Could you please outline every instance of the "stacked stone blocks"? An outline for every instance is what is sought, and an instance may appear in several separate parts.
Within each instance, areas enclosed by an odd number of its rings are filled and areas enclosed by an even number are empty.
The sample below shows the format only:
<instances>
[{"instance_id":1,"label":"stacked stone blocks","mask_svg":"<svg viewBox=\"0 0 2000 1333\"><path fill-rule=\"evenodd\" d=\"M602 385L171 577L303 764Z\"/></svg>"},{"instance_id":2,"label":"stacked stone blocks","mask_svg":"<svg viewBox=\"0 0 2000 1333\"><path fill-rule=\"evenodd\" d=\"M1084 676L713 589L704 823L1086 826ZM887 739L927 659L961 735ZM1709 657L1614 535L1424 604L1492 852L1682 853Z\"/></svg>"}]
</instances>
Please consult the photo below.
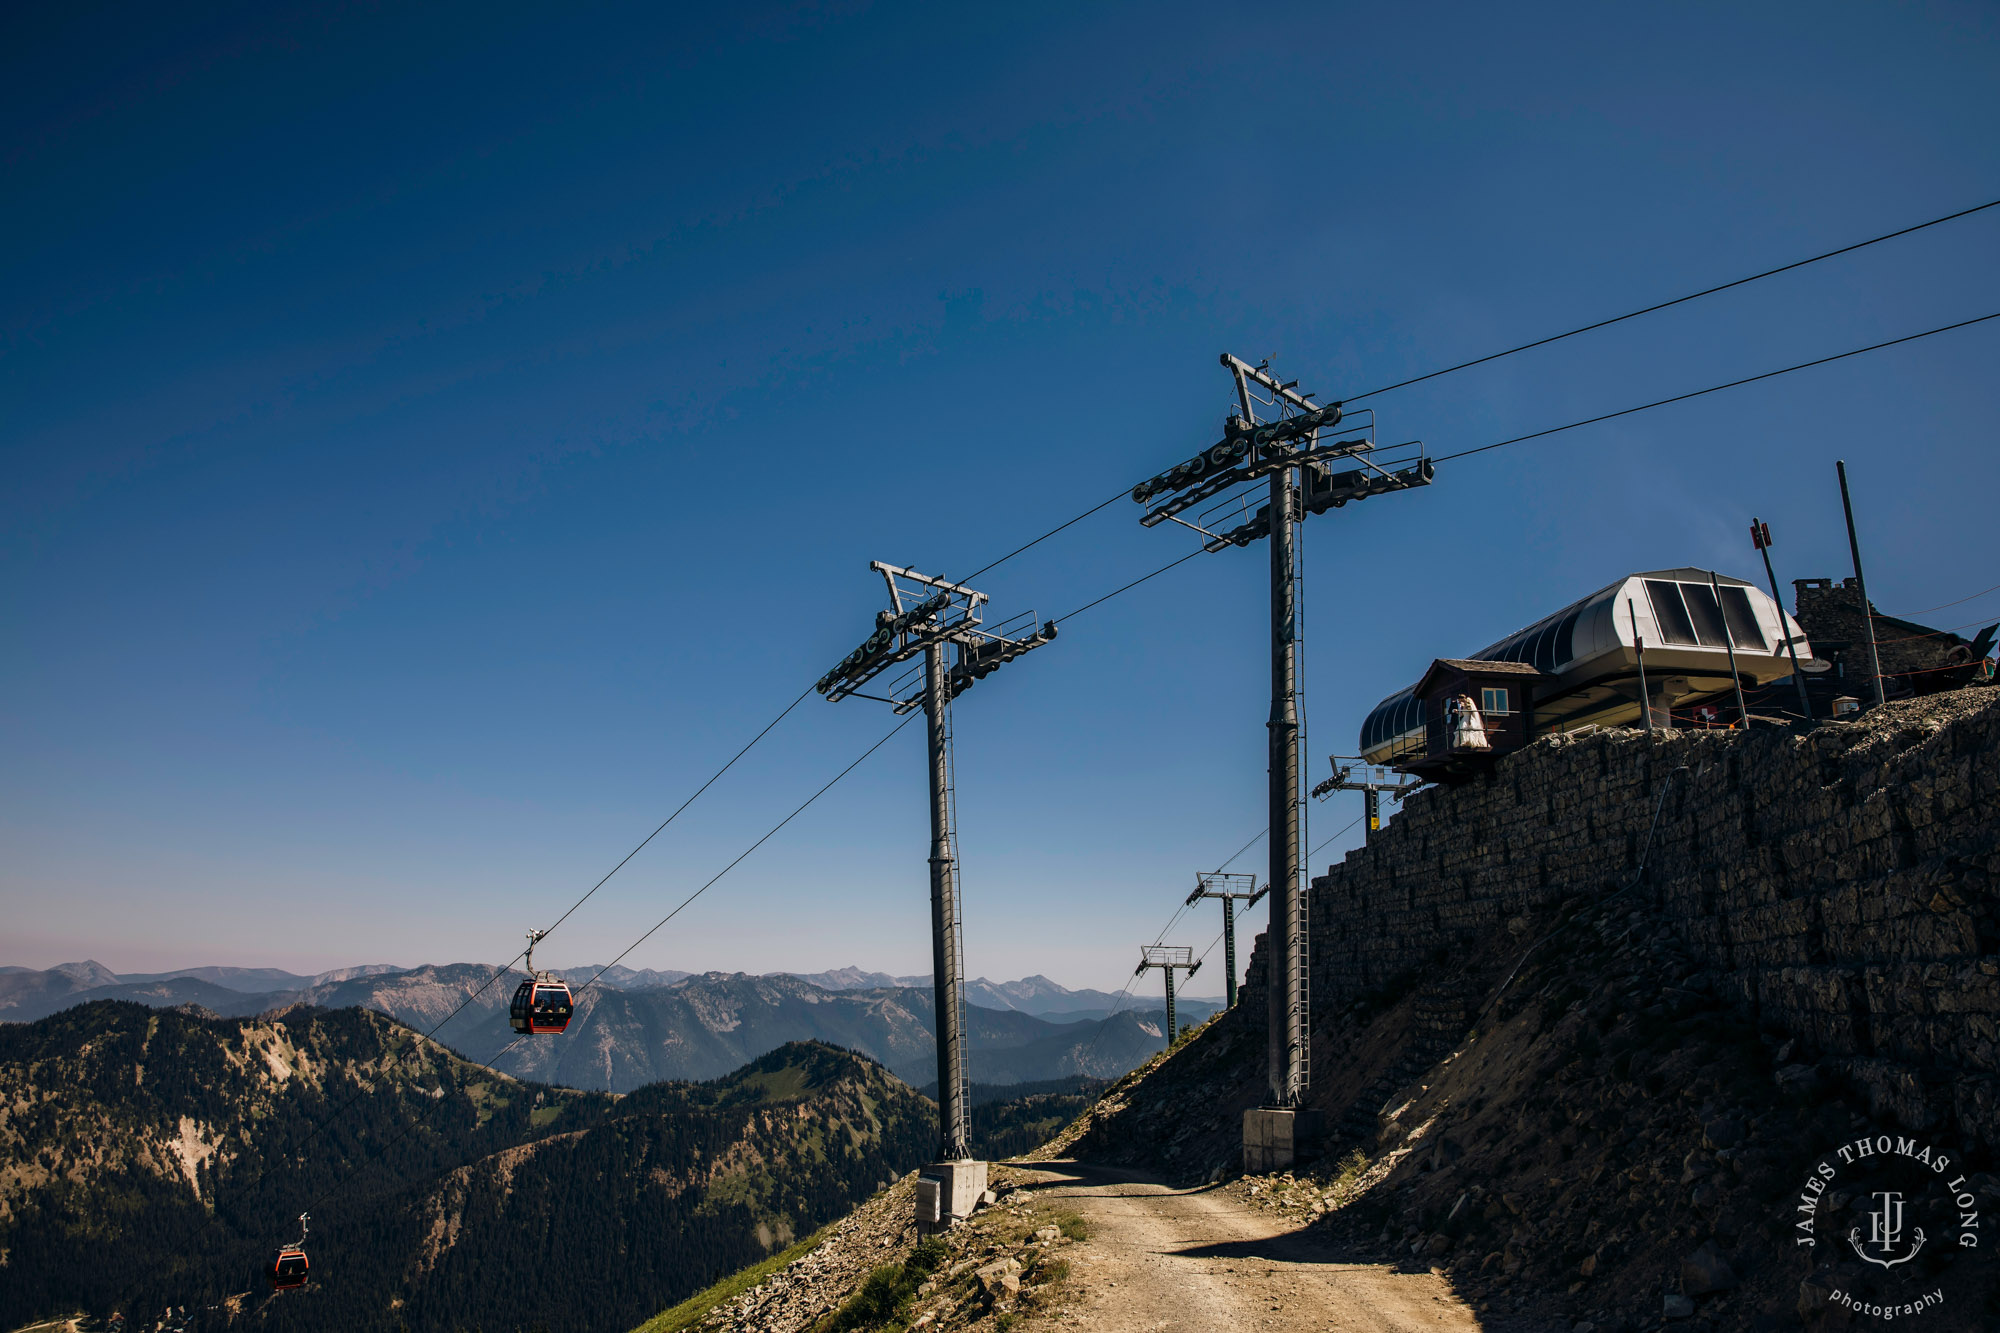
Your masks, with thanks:
<instances>
[{"instance_id":1,"label":"stacked stone blocks","mask_svg":"<svg viewBox=\"0 0 2000 1333\"><path fill-rule=\"evenodd\" d=\"M1789 1037L1870 1091L1880 1112L1928 1129L1946 1121L1978 1140L2000 1147L2000 903L2000 691L1977 688L1901 702L1857 722L1827 724L1812 732L1607 732L1546 740L1506 757L1473 783L1417 793L1375 839L1313 882L1314 1005L1333 1013L1364 992L1440 968L1511 927L1516 935L1566 902L1622 893L1661 917L1768 1032Z\"/></svg>"}]
</instances>

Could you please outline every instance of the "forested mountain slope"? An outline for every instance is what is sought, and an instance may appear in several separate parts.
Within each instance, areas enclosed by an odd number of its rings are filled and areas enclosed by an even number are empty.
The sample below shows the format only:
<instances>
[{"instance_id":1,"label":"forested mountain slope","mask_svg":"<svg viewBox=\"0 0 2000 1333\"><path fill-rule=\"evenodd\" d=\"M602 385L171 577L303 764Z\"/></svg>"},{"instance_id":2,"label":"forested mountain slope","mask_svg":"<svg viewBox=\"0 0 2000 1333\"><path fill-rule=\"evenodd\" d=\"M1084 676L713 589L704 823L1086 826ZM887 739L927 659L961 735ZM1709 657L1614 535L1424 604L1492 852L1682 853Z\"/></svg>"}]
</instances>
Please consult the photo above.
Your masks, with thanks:
<instances>
[{"instance_id":1,"label":"forested mountain slope","mask_svg":"<svg viewBox=\"0 0 2000 1333\"><path fill-rule=\"evenodd\" d=\"M0 1326L84 1309L98 1316L187 1306L195 1328L488 1329L625 1325L834 1216L922 1159L930 1148L931 1105L870 1061L822 1046L786 1046L718 1083L653 1087L623 1098L522 1084L457 1058L378 1013L298 1009L260 1019L229 1019L100 1002L0 1032ZM271 1245L296 1233L296 1213L312 1207L313 1288L270 1299L255 1274Z\"/></svg>"}]
</instances>

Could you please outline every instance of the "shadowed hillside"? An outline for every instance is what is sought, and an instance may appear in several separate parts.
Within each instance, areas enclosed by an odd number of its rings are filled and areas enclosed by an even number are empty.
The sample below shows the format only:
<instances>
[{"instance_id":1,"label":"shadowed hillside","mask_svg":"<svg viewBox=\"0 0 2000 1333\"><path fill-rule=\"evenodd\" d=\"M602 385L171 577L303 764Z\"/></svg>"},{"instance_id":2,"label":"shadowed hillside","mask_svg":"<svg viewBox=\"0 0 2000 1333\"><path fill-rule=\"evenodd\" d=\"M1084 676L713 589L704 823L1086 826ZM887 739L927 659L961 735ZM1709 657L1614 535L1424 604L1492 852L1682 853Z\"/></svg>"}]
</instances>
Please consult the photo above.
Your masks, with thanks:
<instances>
[{"instance_id":1,"label":"shadowed hillside","mask_svg":"<svg viewBox=\"0 0 2000 1333\"><path fill-rule=\"evenodd\" d=\"M622 1098L524 1084L463 1061L377 1013L301 1010L263 1019L230 1019L102 1002L0 1030L0 1082L9 1092L0 1126L0 1325L56 1315L189 1307L196 1329L246 1323L280 1329L494 1329L626 1325L834 1217L921 1160L932 1147L935 1107L867 1059L820 1045L787 1045L716 1083L655 1086ZM296 1213L311 1205L314 1286L271 1299L256 1274L271 1245L296 1234Z\"/></svg>"}]
</instances>

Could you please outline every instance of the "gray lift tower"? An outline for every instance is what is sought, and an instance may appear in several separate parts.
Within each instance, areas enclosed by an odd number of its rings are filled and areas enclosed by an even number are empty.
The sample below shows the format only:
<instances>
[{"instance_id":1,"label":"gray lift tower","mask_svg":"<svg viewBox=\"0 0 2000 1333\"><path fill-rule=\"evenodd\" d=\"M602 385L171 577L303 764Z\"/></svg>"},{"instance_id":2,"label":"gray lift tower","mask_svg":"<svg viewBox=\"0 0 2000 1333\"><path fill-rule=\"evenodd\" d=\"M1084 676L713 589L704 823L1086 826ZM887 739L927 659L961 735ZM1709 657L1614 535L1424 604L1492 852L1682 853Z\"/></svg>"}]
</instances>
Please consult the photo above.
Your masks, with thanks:
<instances>
[{"instance_id":1,"label":"gray lift tower","mask_svg":"<svg viewBox=\"0 0 2000 1333\"><path fill-rule=\"evenodd\" d=\"M1374 835L1381 827L1381 796L1386 793L1398 800L1424 784L1423 780L1383 766L1365 764L1358 758L1330 756L1334 776L1313 787L1311 797L1321 800L1336 791L1359 791L1363 793L1366 822L1366 841L1372 843Z\"/></svg>"},{"instance_id":2,"label":"gray lift tower","mask_svg":"<svg viewBox=\"0 0 2000 1333\"><path fill-rule=\"evenodd\" d=\"M919 1225L938 1229L971 1214L986 1185L986 1163L970 1160L963 1006L963 942L955 856L955 796L952 766L952 700L1000 666L1056 637L1053 621L1036 626L1033 613L1024 613L991 630L981 625L986 594L908 569L873 561L870 567L887 581L891 608L878 613L874 632L815 686L830 702L852 696L890 703L899 715L922 706L926 714L931 835L930 875L940 1135L938 1161L921 1171L917 1199ZM905 662L912 665L891 679L886 695L861 693L860 687Z\"/></svg>"},{"instance_id":3,"label":"gray lift tower","mask_svg":"<svg viewBox=\"0 0 2000 1333\"><path fill-rule=\"evenodd\" d=\"M1222 903L1226 974L1225 983L1225 1009L1233 1009L1236 1003L1238 969L1235 938L1235 903L1240 900L1246 911L1268 892L1268 887L1255 887L1255 875L1247 873L1197 872L1197 887L1186 900L1189 907L1205 898L1219 899Z\"/></svg>"},{"instance_id":4,"label":"gray lift tower","mask_svg":"<svg viewBox=\"0 0 2000 1333\"><path fill-rule=\"evenodd\" d=\"M1366 421L1355 438L1335 439L1327 434L1344 419L1342 404L1319 405L1267 370L1225 353L1220 361L1234 379L1238 409L1224 422L1222 440L1133 489L1133 500L1149 507L1140 522L1148 527L1169 520L1197 531L1209 552L1270 537L1272 649L1269 733L1270 924L1268 932L1268 1105L1245 1112L1245 1169L1270 1170L1292 1165L1296 1147L1314 1137L1315 1115L1304 1110L1310 1083L1307 902L1302 881L1305 802L1298 703L1300 557L1297 536L1302 519L1362 498L1429 484L1433 466L1417 442L1378 453L1369 410L1357 414ZM1268 480L1267 502L1253 513L1251 482ZM1216 503L1191 522L1179 515L1212 498ZM1259 422L1260 405L1271 419Z\"/></svg>"},{"instance_id":5,"label":"gray lift tower","mask_svg":"<svg viewBox=\"0 0 2000 1333\"><path fill-rule=\"evenodd\" d=\"M1150 945L1141 947L1142 959L1134 974L1136 978L1149 969L1163 970L1165 980L1166 1022L1166 1043L1169 1050L1179 1035L1176 1010L1175 970L1184 970L1190 978L1200 968L1200 961L1193 959L1191 946L1178 946Z\"/></svg>"}]
</instances>

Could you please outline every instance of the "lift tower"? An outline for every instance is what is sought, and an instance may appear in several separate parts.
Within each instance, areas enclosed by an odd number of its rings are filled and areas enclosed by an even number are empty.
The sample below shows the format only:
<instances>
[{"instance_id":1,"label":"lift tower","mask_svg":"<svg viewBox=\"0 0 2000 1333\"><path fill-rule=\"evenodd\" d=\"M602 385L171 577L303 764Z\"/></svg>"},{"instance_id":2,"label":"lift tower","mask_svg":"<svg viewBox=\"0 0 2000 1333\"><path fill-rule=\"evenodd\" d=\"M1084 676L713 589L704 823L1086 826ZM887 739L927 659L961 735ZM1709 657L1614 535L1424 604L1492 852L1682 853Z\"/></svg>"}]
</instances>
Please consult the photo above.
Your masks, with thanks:
<instances>
[{"instance_id":1,"label":"lift tower","mask_svg":"<svg viewBox=\"0 0 2000 1333\"><path fill-rule=\"evenodd\" d=\"M1342 403L1319 405L1268 371L1268 362L1253 366L1226 352L1220 361L1234 379L1238 408L1225 422L1221 441L1133 489L1133 500L1150 507L1140 521L1148 527L1169 520L1198 532L1209 552L1271 538L1271 709L1268 725L1271 924L1267 935L1269 1012L1267 1049L1268 1105L1245 1115L1246 1163L1254 1146L1283 1138L1275 1157L1257 1154L1258 1170L1268 1162L1291 1163L1296 1130L1309 1134L1311 1125L1295 1123L1309 1090L1309 956L1303 873L1304 806L1298 689L1300 560L1296 535L1303 518L1362 498L1430 483L1433 469L1419 442L1377 453L1371 412L1362 409L1367 425L1355 439L1323 436L1344 419ZM1250 482L1268 480L1268 502L1252 514ZM1210 498L1219 501L1192 523L1179 515ZM1266 422L1257 419L1260 404L1274 415Z\"/></svg>"},{"instance_id":2,"label":"lift tower","mask_svg":"<svg viewBox=\"0 0 2000 1333\"><path fill-rule=\"evenodd\" d=\"M926 717L931 836L930 875L940 1130L938 1162L921 1172L918 1194L918 1223L938 1228L971 1213L985 1185L985 1163L970 1160L968 1092L965 1067L962 918L957 887L951 701L1003 664L1054 639L1058 630L1052 621L1036 626L1033 612L1023 613L990 630L981 623L986 595L939 578L877 561L870 565L887 583L891 608L877 614L875 629L864 642L817 682L816 689L832 702L851 696L891 703L898 715L923 707ZM913 665L891 679L886 695L862 694L860 687L905 662Z\"/></svg>"},{"instance_id":3,"label":"lift tower","mask_svg":"<svg viewBox=\"0 0 2000 1333\"><path fill-rule=\"evenodd\" d=\"M1197 872L1197 885L1186 901L1189 906L1205 898L1219 899L1222 903L1226 974L1225 981L1225 1009L1233 1009L1236 1003L1238 969L1234 928L1236 901L1241 901L1246 911L1268 892L1268 887L1255 887L1255 875L1247 873L1227 873L1219 872Z\"/></svg>"},{"instance_id":4,"label":"lift tower","mask_svg":"<svg viewBox=\"0 0 2000 1333\"><path fill-rule=\"evenodd\" d=\"M1363 793L1366 822L1366 842L1372 843L1374 834L1381 829L1381 796L1386 793L1399 800L1423 784L1423 780L1386 767L1367 764L1358 758L1349 759L1341 756L1329 756L1334 775L1314 787L1310 794L1314 799L1323 799L1335 791L1359 791Z\"/></svg>"},{"instance_id":5,"label":"lift tower","mask_svg":"<svg viewBox=\"0 0 2000 1333\"><path fill-rule=\"evenodd\" d=\"M1179 1034L1176 1012L1175 969L1184 970L1190 978L1201 966L1200 960L1193 959L1191 946L1148 945L1141 948L1141 961L1134 974L1135 978L1150 969L1163 970L1165 979L1166 1023L1166 1045L1170 1050Z\"/></svg>"}]
</instances>

